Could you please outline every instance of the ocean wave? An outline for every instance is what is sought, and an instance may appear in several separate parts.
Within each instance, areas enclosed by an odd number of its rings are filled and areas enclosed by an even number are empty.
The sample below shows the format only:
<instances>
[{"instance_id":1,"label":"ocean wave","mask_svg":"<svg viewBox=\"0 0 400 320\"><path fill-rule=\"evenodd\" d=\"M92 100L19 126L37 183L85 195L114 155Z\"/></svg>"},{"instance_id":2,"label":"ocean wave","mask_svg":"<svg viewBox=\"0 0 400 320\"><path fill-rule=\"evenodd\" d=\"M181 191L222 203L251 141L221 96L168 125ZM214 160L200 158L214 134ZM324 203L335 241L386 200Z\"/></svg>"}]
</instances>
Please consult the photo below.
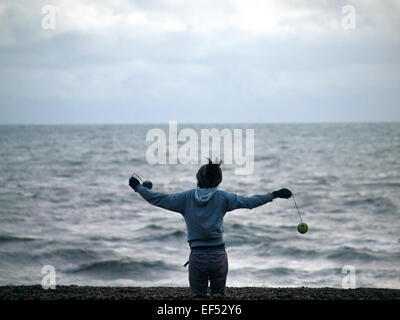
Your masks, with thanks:
<instances>
[{"instance_id":1,"label":"ocean wave","mask_svg":"<svg viewBox=\"0 0 400 320\"><path fill-rule=\"evenodd\" d=\"M155 224L150 224L146 225L144 229L156 230L160 230L164 229L163 226Z\"/></svg>"},{"instance_id":2,"label":"ocean wave","mask_svg":"<svg viewBox=\"0 0 400 320\"><path fill-rule=\"evenodd\" d=\"M113 197L109 197L99 198L95 200L95 204L99 205L103 205L110 204L116 201L116 197L115 196Z\"/></svg>"},{"instance_id":3,"label":"ocean wave","mask_svg":"<svg viewBox=\"0 0 400 320\"><path fill-rule=\"evenodd\" d=\"M307 185L316 186L330 186L334 184L339 181L338 177L334 175L326 175L328 176L313 177L313 176L297 180L296 184L301 186L309 186Z\"/></svg>"},{"instance_id":4,"label":"ocean wave","mask_svg":"<svg viewBox=\"0 0 400 320\"><path fill-rule=\"evenodd\" d=\"M397 207L389 198L383 197L367 197L369 198L359 199L355 199L344 201L343 206L355 207L373 206L376 210L373 210L377 213L396 213L397 209Z\"/></svg>"},{"instance_id":5,"label":"ocean wave","mask_svg":"<svg viewBox=\"0 0 400 320\"><path fill-rule=\"evenodd\" d=\"M101 242L105 241L110 242L117 242L124 241L128 240L128 239L120 237L112 236L91 236L87 238L89 239L87 240L92 241Z\"/></svg>"},{"instance_id":6,"label":"ocean wave","mask_svg":"<svg viewBox=\"0 0 400 320\"><path fill-rule=\"evenodd\" d=\"M72 166L71 167L81 166L87 164L87 162L80 160L65 159L62 163L66 166L68 167Z\"/></svg>"},{"instance_id":7,"label":"ocean wave","mask_svg":"<svg viewBox=\"0 0 400 320\"><path fill-rule=\"evenodd\" d=\"M62 268L60 271L65 273L80 274L84 275L88 277L106 279L108 280L113 279L128 278L135 279L139 279L158 276L158 277L162 277L164 272L170 270L175 270L177 266L168 264L160 260L152 261L138 261L130 259L125 259L123 260L106 260L83 264Z\"/></svg>"},{"instance_id":8,"label":"ocean wave","mask_svg":"<svg viewBox=\"0 0 400 320\"><path fill-rule=\"evenodd\" d=\"M276 277L278 278L283 277L294 276L292 275L303 276L309 273L309 272L302 270L286 267L259 268L255 267L245 267L247 268L242 268L234 270L231 271L232 274L238 275L242 275L246 276L249 274L251 274L259 278L267 279L271 277Z\"/></svg>"},{"instance_id":9,"label":"ocean wave","mask_svg":"<svg viewBox=\"0 0 400 320\"><path fill-rule=\"evenodd\" d=\"M391 187L396 188L400 188L400 183L398 182L389 182L381 181L383 182L365 183L361 184L362 186L376 188L386 188Z\"/></svg>"},{"instance_id":10,"label":"ocean wave","mask_svg":"<svg viewBox=\"0 0 400 320\"><path fill-rule=\"evenodd\" d=\"M155 242L163 241L181 239L185 238L186 234L186 232L182 230L174 230L166 233L161 234L159 233L154 233L143 236L138 237L138 239L142 242L148 242L157 241Z\"/></svg>"},{"instance_id":11,"label":"ocean wave","mask_svg":"<svg viewBox=\"0 0 400 320\"><path fill-rule=\"evenodd\" d=\"M44 259L60 258L66 261L88 261L98 259L102 256L100 252L88 249L76 248L56 248L53 250L44 252L40 254L39 258Z\"/></svg>"},{"instance_id":12,"label":"ocean wave","mask_svg":"<svg viewBox=\"0 0 400 320\"><path fill-rule=\"evenodd\" d=\"M264 276L268 274L268 275L279 276L286 276L295 273L297 274L300 271L295 269L283 267L277 267L275 268L271 268L258 270L257 273L261 273Z\"/></svg>"},{"instance_id":13,"label":"ocean wave","mask_svg":"<svg viewBox=\"0 0 400 320\"><path fill-rule=\"evenodd\" d=\"M132 165L136 165L147 164L147 161L145 157L141 157L139 158L133 158L129 159L129 164Z\"/></svg>"},{"instance_id":14,"label":"ocean wave","mask_svg":"<svg viewBox=\"0 0 400 320\"><path fill-rule=\"evenodd\" d=\"M252 245L251 246L257 245L269 247L271 243L277 241L277 240L264 234L260 235L248 234L238 234L228 233L224 235L225 241L231 247L239 247Z\"/></svg>"},{"instance_id":15,"label":"ocean wave","mask_svg":"<svg viewBox=\"0 0 400 320\"><path fill-rule=\"evenodd\" d=\"M326 258L338 261L348 262L355 261L361 261L370 262L376 260L381 260L382 258L378 253L366 248L360 249L352 247L347 246L341 247L334 250L330 253L326 254Z\"/></svg>"},{"instance_id":16,"label":"ocean wave","mask_svg":"<svg viewBox=\"0 0 400 320\"><path fill-rule=\"evenodd\" d=\"M277 157L273 155L263 155L259 156L255 155L254 159L256 162L269 161L276 161L277 159Z\"/></svg>"},{"instance_id":17,"label":"ocean wave","mask_svg":"<svg viewBox=\"0 0 400 320\"><path fill-rule=\"evenodd\" d=\"M37 238L27 237L21 237L9 235L0 235L0 243L13 242L23 242L39 240Z\"/></svg>"},{"instance_id":18,"label":"ocean wave","mask_svg":"<svg viewBox=\"0 0 400 320\"><path fill-rule=\"evenodd\" d=\"M293 247L289 247L291 248L274 248L273 251L277 250L275 251L281 256L289 256L297 258L303 258L305 259L318 257L321 253L315 250L311 249L304 249Z\"/></svg>"}]
</instances>

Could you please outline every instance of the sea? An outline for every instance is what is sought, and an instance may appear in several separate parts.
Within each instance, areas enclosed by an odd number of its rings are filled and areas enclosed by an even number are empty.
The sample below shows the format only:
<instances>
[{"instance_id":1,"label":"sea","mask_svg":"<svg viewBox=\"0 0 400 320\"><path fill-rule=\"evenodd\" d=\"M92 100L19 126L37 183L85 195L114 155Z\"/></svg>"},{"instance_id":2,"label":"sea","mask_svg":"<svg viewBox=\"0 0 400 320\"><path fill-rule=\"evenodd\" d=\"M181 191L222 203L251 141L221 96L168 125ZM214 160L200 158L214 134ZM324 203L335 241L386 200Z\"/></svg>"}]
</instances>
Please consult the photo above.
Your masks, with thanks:
<instances>
[{"instance_id":1,"label":"sea","mask_svg":"<svg viewBox=\"0 0 400 320\"><path fill-rule=\"evenodd\" d=\"M183 266L190 254L184 219L180 214L150 205L129 187L128 180L133 173L152 181L154 192L175 193L196 187L196 173L203 160L200 155L197 163L151 163L147 156L151 143L146 138L150 130L157 129L166 133L167 155L169 151L169 123L156 124L94 125L0 125L0 285L23 285L42 284L50 265L58 285L103 286L188 286L188 269ZM245 144L246 128L254 131L253 171L245 175L236 174L237 163L222 163L223 179L219 189L246 196L266 193L285 187L293 192L302 220L308 224L308 232L302 235L296 230L300 219L293 199L277 199L253 210L241 209L226 213L224 220L224 236L229 264L227 286L290 287L363 287L400 288L400 123L248 124L177 124L177 130L190 129L200 135L201 129L241 130Z\"/></svg>"}]
</instances>

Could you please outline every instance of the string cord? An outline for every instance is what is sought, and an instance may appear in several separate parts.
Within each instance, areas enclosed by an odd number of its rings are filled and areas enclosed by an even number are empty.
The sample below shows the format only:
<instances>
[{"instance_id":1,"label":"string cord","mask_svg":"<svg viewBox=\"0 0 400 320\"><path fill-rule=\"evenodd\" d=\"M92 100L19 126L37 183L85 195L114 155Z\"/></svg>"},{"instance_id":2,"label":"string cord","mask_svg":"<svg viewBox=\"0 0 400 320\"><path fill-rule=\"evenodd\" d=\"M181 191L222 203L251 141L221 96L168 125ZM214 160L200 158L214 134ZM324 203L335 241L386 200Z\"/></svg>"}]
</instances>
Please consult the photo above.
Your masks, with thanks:
<instances>
[{"instance_id":1,"label":"string cord","mask_svg":"<svg viewBox=\"0 0 400 320\"><path fill-rule=\"evenodd\" d=\"M142 184L143 182L143 181L138 174L134 173L133 172L132 177L133 177L137 178Z\"/></svg>"},{"instance_id":2,"label":"string cord","mask_svg":"<svg viewBox=\"0 0 400 320\"><path fill-rule=\"evenodd\" d=\"M303 223L303 221L299 212L299 210L296 202L293 194L292 193L292 197L297 210L299 216L302 223Z\"/></svg>"}]
</instances>

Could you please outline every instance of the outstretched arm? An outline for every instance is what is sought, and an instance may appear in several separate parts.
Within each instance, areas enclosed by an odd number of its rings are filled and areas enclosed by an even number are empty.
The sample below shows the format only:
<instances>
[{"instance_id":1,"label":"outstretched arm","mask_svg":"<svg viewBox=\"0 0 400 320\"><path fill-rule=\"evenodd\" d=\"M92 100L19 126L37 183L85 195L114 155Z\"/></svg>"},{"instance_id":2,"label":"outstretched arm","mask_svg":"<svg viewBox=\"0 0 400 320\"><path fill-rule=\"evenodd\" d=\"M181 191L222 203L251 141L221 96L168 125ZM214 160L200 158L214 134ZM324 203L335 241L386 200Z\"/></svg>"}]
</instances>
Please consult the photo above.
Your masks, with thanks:
<instances>
[{"instance_id":1,"label":"outstretched arm","mask_svg":"<svg viewBox=\"0 0 400 320\"><path fill-rule=\"evenodd\" d=\"M248 197L234 194L232 193L225 192L226 198L226 211L228 212L237 209L243 208L252 209L260 206L272 201L273 197L272 193L268 193L263 195L256 195Z\"/></svg>"},{"instance_id":2,"label":"outstretched arm","mask_svg":"<svg viewBox=\"0 0 400 320\"><path fill-rule=\"evenodd\" d=\"M148 202L153 205L159 207L176 212L183 214L184 212L187 194L188 194L188 191L182 192L180 193L166 194L158 192L154 192L148 189L141 184L139 184L133 189L137 192Z\"/></svg>"},{"instance_id":3,"label":"outstretched arm","mask_svg":"<svg viewBox=\"0 0 400 320\"><path fill-rule=\"evenodd\" d=\"M251 209L265 204L271 201L276 198L289 198L293 195L290 190L284 188L277 191L273 191L272 193L268 193L263 195L255 195L250 197L242 196L231 193L225 192L226 198L226 212L241 208L246 208Z\"/></svg>"}]
</instances>

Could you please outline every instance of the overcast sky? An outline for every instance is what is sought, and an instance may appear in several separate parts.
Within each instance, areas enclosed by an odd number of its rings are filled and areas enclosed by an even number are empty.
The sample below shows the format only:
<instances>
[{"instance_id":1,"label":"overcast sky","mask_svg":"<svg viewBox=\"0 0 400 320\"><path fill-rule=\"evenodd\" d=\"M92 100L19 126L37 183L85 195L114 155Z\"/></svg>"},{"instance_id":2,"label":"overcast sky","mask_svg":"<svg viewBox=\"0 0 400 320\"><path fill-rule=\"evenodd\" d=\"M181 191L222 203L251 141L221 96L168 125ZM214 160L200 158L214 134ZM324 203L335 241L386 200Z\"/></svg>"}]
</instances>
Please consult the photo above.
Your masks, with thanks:
<instances>
[{"instance_id":1,"label":"overcast sky","mask_svg":"<svg viewBox=\"0 0 400 320\"><path fill-rule=\"evenodd\" d=\"M0 123L149 123L174 121L183 122L302 122L361 121L400 121L400 0L325 1L321 0L102 0L72 1L1 0L0 8ZM43 29L42 20L47 16L41 12L44 5L54 5L57 9L55 29ZM355 29L350 28L351 11L342 11L344 5L352 5L355 10Z\"/></svg>"}]
</instances>

